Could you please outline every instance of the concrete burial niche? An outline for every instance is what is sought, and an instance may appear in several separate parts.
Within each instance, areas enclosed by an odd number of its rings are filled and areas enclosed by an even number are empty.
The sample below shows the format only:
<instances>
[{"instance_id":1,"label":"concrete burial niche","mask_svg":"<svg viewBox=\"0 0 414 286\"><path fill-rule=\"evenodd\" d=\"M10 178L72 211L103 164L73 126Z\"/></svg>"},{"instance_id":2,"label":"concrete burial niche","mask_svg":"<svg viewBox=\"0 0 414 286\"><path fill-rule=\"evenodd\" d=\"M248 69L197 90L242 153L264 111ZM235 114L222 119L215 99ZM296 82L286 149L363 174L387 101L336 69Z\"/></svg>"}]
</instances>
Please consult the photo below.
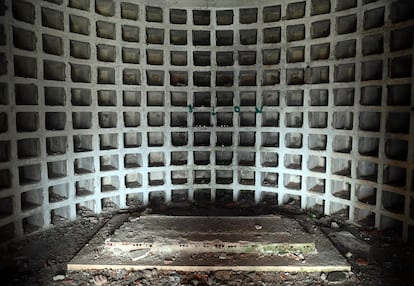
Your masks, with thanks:
<instances>
[{"instance_id":1,"label":"concrete burial niche","mask_svg":"<svg viewBox=\"0 0 414 286\"><path fill-rule=\"evenodd\" d=\"M305 210L319 210L322 215L341 214L349 222L383 231L392 229L405 241L414 241L414 141L413 2L402 0L263 0L255 2L230 0L217 1L129 0L53 0L2 0L0 6L0 240L4 242L46 229L57 223L56 216L70 222L83 208L99 215L108 203L116 209L127 209L135 201L145 206L158 199L168 204L207 201L211 203L246 201L253 203L269 203L275 206L293 203Z\"/></svg>"}]
</instances>

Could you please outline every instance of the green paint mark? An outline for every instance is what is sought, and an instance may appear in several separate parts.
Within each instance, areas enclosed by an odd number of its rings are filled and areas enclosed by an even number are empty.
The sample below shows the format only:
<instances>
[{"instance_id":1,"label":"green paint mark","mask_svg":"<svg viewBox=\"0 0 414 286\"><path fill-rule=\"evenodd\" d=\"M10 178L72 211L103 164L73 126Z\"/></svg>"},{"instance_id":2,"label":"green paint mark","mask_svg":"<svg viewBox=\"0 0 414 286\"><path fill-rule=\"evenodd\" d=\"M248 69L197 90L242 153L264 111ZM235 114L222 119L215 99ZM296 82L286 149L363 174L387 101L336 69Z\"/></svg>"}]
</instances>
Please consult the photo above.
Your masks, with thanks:
<instances>
[{"instance_id":1,"label":"green paint mark","mask_svg":"<svg viewBox=\"0 0 414 286\"><path fill-rule=\"evenodd\" d=\"M256 107L255 108L256 114L261 113L262 113L264 105L263 107L263 104L260 108Z\"/></svg>"},{"instance_id":2,"label":"green paint mark","mask_svg":"<svg viewBox=\"0 0 414 286\"><path fill-rule=\"evenodd\" d=\"M240 107L238 106L234 106L234 111L236 112L240 112Z\"/></svg>"},{"instance_id":3,"label":"green paint mark","mask_svg":"<svg viewBox=\"0 0 414 286\"><path fill-rule=\"evenodd\" d=\"M188 106L190 114L191 113L192 113L194 108L193 107L191 104L189 105Z\"/></svg>"}]
</instances>

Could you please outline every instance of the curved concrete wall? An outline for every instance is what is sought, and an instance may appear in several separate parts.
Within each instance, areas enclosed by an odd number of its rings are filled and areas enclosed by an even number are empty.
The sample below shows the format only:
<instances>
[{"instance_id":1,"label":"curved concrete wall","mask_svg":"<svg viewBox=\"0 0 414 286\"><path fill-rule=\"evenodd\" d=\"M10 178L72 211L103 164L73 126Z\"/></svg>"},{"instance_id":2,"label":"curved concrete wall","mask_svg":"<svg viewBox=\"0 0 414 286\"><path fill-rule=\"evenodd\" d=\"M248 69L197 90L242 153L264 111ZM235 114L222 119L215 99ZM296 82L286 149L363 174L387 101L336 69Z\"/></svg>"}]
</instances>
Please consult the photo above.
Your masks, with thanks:
<instances>
[{"instance_id":1,"label":"curved concrete wall","mask_svg":"<svg viewBox=\"0 0 414 286\"><path fill-rule=\"evenodd\" d=\"M281 204L294 200L303 208L314 208L326 214L339 213L350 221L378 228L398 227L405 239L412 235L414 223L413 128L413 1L335 0L277 1L234 1L143 1L76 0L20 1L2 0L0 5L0 233L5 239L39 230L66 219L71 220L85 207L97 213L108 207L123 208L161 196L167 201L198 200L259 202L263 200Z\"/></svg>"}]
</instances>

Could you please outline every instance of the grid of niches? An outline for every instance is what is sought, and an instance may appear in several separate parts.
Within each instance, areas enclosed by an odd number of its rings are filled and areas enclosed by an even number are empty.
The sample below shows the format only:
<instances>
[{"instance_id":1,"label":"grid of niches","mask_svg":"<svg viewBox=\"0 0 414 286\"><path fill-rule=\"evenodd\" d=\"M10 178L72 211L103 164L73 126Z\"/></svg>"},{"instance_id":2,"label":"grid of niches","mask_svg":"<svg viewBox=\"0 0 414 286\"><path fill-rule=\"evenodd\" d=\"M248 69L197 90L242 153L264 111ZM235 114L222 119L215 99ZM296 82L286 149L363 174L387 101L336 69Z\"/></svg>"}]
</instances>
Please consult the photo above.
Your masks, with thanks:
<instances>
[{"instance_id":1,"label":"grid of niches","mask_svg":"<svg viewBox=\"0 0 414 286\"><path fill-rule=\"evenodd\" d=\"M281 204L294 200L304 208L314 208L327 215L339 212L352 221L382 229L391 226L401 226L405 238L413 227L413 128L411 107L413 103L413 23L410 3L382 1L274 1L262 2L257 6L194 8L167 7L169 2L86 0L57 0L53 1L6 1L7 9L2 11L0 51L0 146L1 150L0 177L1 233L29 233L56 223L61 219L74 219L83 206L96 213L107 207L133 207L139 200L145 204L154 197L174 202L189 200L208 200L227 203L235 200L252 202L267 201Z\"/></svg>"}]
</instances>

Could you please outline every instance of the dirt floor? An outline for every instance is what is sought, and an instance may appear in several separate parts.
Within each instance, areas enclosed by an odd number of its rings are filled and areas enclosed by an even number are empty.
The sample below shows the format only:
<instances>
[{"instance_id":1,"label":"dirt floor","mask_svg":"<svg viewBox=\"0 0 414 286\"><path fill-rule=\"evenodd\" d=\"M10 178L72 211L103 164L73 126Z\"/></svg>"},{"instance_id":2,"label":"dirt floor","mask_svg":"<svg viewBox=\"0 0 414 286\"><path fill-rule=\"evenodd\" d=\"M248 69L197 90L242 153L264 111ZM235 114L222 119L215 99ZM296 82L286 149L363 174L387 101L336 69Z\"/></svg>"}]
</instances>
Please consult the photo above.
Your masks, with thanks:
<instances>
[{"instance_id":1,"label":"dirt floor","mask_svg":"<svg viewBox=\"0 0 414 286\"><path fill-rule=\"evenodd\" d=\"M317 210L303 212L293 203L278 207L263 205L256 206L233 203L219 206L187 204L171 206L156 203L149 209L132 209L127 211L144 215L153 213L171 215L253 215L276 214L294 218L311 233L319 228L332 240L334 244L352 265L352 272L310 273L264 272L224 271L208 272L185 272L159 271L152 269L141 271L114 270L90 271L66 271L66 265L71 259L118 210L110 209L97 216L87 210L80 210L78 220L71 222L62 221L53 228L0 246L0 285L159 285L166 285L170 286L183 285L311 285L413 285L414 277L414 244L403 244L391 231L386 233L372 230L364 230L345 223L340 216L330 217L320 216Z\"/></svg>"}]
</instances>

